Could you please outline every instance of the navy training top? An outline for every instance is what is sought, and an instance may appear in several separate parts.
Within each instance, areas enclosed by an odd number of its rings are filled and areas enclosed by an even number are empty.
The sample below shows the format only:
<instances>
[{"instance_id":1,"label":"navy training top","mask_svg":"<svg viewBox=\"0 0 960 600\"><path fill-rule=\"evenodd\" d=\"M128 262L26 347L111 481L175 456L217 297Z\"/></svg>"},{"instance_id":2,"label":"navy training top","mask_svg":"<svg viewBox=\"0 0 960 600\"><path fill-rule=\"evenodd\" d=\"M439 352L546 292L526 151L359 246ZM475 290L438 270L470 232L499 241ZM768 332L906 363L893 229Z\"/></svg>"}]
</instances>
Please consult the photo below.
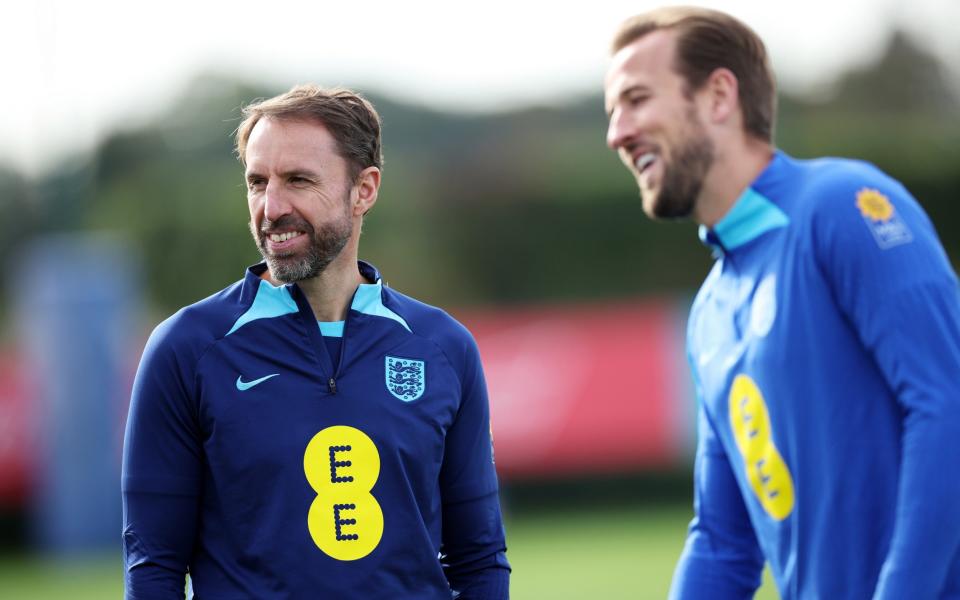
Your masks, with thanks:
<instances>
[{"instance_id":1,"label":"navy training top","mask_svg":"<svg viewBox=\"0 0 960 600\"><path fill-rule=\"evenodd\" d=\"M196 598L203 600L297 598L391 598L430 599L507 598L509 575L491 444L487 393L477 347L470 333L447 314L385 287L375 268L361 261L360 272L372 283L358 286L345 323L322 332L302 291L294 284L277 287L260 278L266 265L251 266L243 280L176 314L159 325L149 339L135 380L125 438L122 481L127 600L183 597L187 572ZM323 334L341 337L339 357L331 357Z\"/></svg>"}]
</instances>

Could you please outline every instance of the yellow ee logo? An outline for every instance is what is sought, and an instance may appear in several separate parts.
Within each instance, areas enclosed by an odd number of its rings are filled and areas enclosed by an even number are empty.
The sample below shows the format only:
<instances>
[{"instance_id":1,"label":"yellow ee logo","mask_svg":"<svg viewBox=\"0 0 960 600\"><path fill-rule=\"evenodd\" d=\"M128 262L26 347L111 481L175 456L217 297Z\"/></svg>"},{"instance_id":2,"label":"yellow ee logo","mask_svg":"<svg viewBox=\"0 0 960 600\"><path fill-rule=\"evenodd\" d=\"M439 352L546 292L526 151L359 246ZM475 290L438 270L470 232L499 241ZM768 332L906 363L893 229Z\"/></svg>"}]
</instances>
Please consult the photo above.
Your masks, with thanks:
<instances>
[{"instance_id":1,"label":"yellow ee logo","mask_svg":"<svg viewBox=\"0 0 960 600\"><path fill-rule=\"evenodd\" d=\"M324 429L315 435L308 444L304 456L304 471L309 484L318 493L308 512L308 529L313 540L320 550L334 559L348 561L362 558L374 550L380 542L384 527L383 512L378 502L370 492L378 479L380 468L380 458L375 443L363 432L350 426L333 426Z\"/></svg>"},{"instance_id":2,"label":"yellow ee logo","mask_svg":"<svg viewBox=\"0 0 960 600\"><path fill-rule=\"evenodd\" d=\"M788 467L776 447L772 438L769 416L763 396L757 385L748 375L738 375L734 380L729 397L729 416L736 443L744 461L748 480L753 491L767 514L776 520L781 521L791 514L794 506L794 486Z\"/></svg>"}]
</instances>

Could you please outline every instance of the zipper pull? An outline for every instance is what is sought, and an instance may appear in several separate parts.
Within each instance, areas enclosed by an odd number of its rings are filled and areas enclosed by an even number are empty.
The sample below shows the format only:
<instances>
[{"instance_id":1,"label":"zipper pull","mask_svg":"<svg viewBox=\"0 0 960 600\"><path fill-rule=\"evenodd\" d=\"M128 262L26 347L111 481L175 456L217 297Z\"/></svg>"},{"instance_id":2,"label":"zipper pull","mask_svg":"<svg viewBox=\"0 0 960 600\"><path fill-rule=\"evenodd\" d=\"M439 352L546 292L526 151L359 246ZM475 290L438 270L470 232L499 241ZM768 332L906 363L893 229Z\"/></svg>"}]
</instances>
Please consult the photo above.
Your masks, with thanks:
<instances>
[{"instance_id":1,"label":"zipper pull","mask_svg":"<svg viewBox=\"0 0 960 600\"><path fill-rule=\"evenodd\" d=\"M335 379L331 377L328 382L328 386L329 390L332 394L336 394L337 392L337 388Z\"/></svg>"}]
</instances>

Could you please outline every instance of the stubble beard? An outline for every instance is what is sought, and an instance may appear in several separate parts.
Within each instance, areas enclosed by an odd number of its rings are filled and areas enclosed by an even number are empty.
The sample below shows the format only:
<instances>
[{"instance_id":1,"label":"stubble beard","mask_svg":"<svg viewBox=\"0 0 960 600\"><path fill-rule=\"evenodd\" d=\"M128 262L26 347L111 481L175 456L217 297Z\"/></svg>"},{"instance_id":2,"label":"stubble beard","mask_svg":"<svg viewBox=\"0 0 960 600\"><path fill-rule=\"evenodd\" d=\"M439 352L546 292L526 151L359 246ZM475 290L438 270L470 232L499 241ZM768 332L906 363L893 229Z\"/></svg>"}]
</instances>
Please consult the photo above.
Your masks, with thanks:
<instances>
[{"instance_id":1,"label":"stubble beard","mask_svg":"<svg viewBox=\"0 0 960 600\"><path fill-rule=\"evenodd\" d=\"M690 217L695 207L707 173L714 162L715 150L713 143L691 109L688 115L688 123L692 130L678 146L671 162L665 165L663 178L658 191L640 189L645 206L650 206L651 217L659 219L677 219Z\"/></svg>"},{"instance_id":2,"label":"stubble beard","mask_svg":"<svg viewBox=\"0 0 960 600\"><path fill-rule=\"evenodd\" d=\"M353 225L349 215L345 214L340 218L316 228L303 219L289 214L275 221L264 219L259 228L251 221L250 225L251 233L260 252L266 262L272 277L282 283L293 283L317 277L337 258L346 246L352 234ZM309 239L310 243L305 250L277 253L271 253L267 246L267 237L272 230L281 228L302 231Z\"/></svg>"}]
</instances>

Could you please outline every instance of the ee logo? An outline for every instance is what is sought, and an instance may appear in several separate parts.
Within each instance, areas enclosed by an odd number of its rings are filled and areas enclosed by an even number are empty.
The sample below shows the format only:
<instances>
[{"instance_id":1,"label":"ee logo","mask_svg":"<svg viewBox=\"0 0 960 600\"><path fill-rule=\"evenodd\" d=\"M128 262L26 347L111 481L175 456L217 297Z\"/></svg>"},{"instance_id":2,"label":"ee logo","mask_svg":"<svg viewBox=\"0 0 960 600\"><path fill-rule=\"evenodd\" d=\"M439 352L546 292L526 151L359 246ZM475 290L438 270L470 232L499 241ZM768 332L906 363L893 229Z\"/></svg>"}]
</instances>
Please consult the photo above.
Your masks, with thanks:
<instances>
[{"instance_id":1,"label":"ee logo","mask_svg":"<svg viewBox=\"0 0 960 600\"><path fill-rule=\"evenodd\" d=\"M794 507L794 486L789 469L776 447L772 438L769 414L761 391L752 378L742 374L735 377L729 396L729 416L736 443L744 461L748 480L754 493L767 514L776 520L781 521L791 514Z\"/></svg>"},{"instance_id":2,"label":"ee logo","mask_svg":"<svg viewBox=\"0 0 960 600\"><path fill-rule=\"evenodd\" d=\"M383 512L375 497L370 493L378 478L380 470L380 458L375 443L363 432L350 426L332 426L322 430L311 439L304 453L304 471L309 484L318 493L308 512L308 529L313 540L320 550L334 559L345 561L360 559L372 552L380 542L384 527Z\"/></svg>"}]
</instances>

